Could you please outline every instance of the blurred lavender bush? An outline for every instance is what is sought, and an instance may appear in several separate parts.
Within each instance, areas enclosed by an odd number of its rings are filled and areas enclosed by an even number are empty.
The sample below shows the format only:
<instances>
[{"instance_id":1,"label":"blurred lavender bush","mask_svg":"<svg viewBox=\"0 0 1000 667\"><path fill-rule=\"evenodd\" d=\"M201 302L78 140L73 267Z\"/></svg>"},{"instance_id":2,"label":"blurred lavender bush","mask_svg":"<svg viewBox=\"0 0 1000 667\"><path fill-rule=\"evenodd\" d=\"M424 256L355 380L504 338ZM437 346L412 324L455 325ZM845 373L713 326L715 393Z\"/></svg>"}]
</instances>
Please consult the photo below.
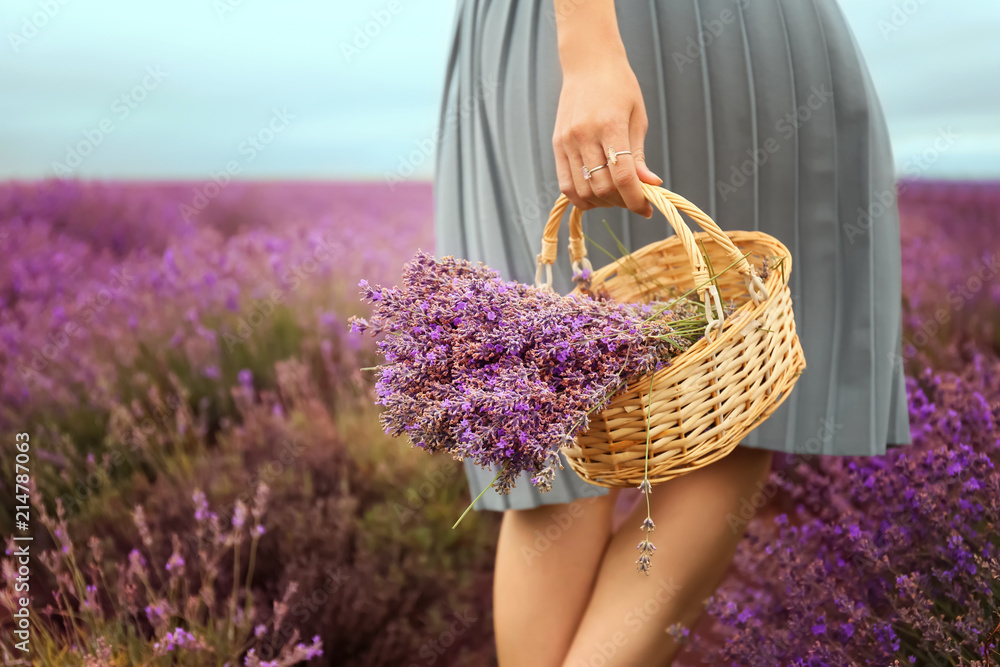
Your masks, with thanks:
<instances>
[{"instance_id":1,"label":"blurred lavender bush","mask_svg":"<svg viewBox=\"0 0 1000 667\"><path fill-rule=\"evenodd\" d=\"M139 185L54 181L4 185L0 193L0 337L0 423L5 433L29 432L37 500L50 516L48 535L36 524L35 551L52 550L32 574L32 609L40 614L34 636L40 664L147 664L237 664L294 664L312 655L309 664L398 666L432 657L442 665L480 665L491 650L489 589L496 527L492 517L452 532L455 510L469 501L461 466L452 460L410 455L407 445L382 435L368 381L358 369L375 361L373 345L347 332L346 318L364 313L355 293L359 274L392 283L415 247L432 248L427 189L405 186L386 198L376 186L304 184L232 184L190 223L177 212L192 196L191 184ZM238 531L261 483L269 488L268 510L257 534L213 540L201 502L210 502L223 528ZM12 479L0 479L1 517L6 535L14 532ZM3 447L0 459L12 471L15 448ZM13 582L8 568L2 586L9 593ZM133 519L141 505L142 527ZM78 563L64 562L75 551Z\"/></svg>"}]
</instances>

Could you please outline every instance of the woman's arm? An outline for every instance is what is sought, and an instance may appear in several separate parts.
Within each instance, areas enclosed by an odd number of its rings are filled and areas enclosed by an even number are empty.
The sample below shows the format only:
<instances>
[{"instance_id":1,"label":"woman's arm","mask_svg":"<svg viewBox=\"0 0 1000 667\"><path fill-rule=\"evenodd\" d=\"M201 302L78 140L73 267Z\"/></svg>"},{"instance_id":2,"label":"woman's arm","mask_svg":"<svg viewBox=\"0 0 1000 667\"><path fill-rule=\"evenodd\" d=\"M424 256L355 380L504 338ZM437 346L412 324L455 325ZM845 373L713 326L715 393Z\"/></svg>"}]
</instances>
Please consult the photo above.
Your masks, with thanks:
<instances>
[{"instance_id":1,"label":"woman's arm","mask_svg":"<svg viewBox=\"0 0 1000 667\"><path fill-rule=\"evenodd\" d=\"M639 180L658 185L663 181L646 167L642 149L648 123L641 91L637 80L629 64L619 31L613 0L554 0L560 61L563 74L563 82L557 112L553 143L560 189L576 207L585 210L597 207L622 206L648 218L652 216L652 208L642 193ZM615 152L632 150L632 155L618 155L616 163L594 172L589 180L585 178L581 168L585 166L591 169L608 162L607 149L612 145Z\"/></svg>"}]
</instances>

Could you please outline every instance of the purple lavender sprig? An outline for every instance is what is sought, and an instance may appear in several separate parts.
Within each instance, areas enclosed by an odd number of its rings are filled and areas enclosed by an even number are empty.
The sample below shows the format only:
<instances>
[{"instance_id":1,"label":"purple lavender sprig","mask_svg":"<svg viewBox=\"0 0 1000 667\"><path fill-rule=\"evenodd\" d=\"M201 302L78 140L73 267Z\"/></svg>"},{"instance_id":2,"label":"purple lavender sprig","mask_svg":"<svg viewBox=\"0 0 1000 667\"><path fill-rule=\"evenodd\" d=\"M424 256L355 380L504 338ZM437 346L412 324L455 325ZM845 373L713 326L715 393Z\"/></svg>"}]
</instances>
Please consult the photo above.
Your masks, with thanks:
<instances>
[{"instance_id":1,"label":"purple lavender sprig","mask_svg":"<svg viewBox=\"0 0 1000 667\"><path fill-rule=\"evenodd\" d=\"M644 478L638 488L644 496L648 515L641 525L641 529L646 531L646 536L636 547L641 552L636 562L638 571L648 575L651 564L651 557L656 547L650 542L648 534L654 529L655 525L651 517L651 510L649 497L652 491L652 486L648 476L649 456L649 451L651 436L650 424L652 403L653 380L651 377L649 392L649 403L647 407L646 450L644 462Z\"/></svg>"}]
</instances>

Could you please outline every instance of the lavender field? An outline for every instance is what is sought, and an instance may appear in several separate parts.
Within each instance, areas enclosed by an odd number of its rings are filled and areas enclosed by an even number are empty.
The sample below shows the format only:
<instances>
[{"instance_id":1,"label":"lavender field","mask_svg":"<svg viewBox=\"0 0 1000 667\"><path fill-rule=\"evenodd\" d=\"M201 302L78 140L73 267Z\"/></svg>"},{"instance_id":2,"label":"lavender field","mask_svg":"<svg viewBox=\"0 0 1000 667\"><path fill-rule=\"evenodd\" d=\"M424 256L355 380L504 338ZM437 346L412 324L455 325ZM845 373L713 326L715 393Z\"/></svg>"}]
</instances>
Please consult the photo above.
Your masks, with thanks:
<instances>
[{"instance_id":1,"label":"lavender field","mask_svg":"<svg viewBox=\"0 0 1000 667\"><path fill-rule=\"evenodd\" d=\"M0 463L0 518L6 542L0 598L4 665L208 665L479 666L492 664L491 573L500 515L480 512L450 529L470 500L460 462L420 452L381 433L367 368L379 362L370 338L349 332L348 317L367 314L358 296L358 278L390 285L417 248L433 251L431 186L407 185L232 183L208 201L196 200L197 183L131 184L54 181L0 185ZM748 532L731 571L680 660L686 665L986 665L987 650L996 661L1000 618L1000 306L1000 184L909 182L902 184L905 331L903 349L914 445L876 459L777 457L767 506L745 517ZM32 535L28 576L19 568L17 535ZM26 612L30 620L30 654L15 647ZM16 472L30 477L30 498L17 488ZM30 585L30 608L22 606L24 580ZM30 505L28 526L17 511Z\"/></svg>"}]
</instances>

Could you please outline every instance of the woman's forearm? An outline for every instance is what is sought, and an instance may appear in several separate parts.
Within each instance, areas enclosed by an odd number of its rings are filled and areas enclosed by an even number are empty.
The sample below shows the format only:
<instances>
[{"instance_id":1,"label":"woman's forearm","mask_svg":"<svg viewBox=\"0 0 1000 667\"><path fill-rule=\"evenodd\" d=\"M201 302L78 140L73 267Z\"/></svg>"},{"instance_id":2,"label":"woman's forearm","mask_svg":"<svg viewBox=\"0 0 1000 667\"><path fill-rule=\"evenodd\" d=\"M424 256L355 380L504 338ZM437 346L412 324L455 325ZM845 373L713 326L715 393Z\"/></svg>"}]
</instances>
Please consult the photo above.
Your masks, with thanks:
<instances>
[{"instance_id":1,"label":"woman's forearm","mask_svg":"<svg viewBox=\"0 0 1000 667\"><path fill-rule=\"evenodd\" d=\"M652 209L643 192L640 181L656 185L663 182L644 165L643 144L648 124L640 86L630 66L618 26L614 0L554 0L559 56L563 75L552 138L553 152L561 191L580 211L605 206L621 206L647 218L652 217Z\"/></svg>"},{"instance_id":2,"label":"woman's forearm","mask_svg":"<svg viewBox=\"0 0 1000 667\"><path fill-rule=\"evenodd\" d=\"M559 56L564 75L573 75L590 71L597 65L619 57L627 61L625 49L618 27L614 0L554 0Z\"/></svg>"}]
</instances>

